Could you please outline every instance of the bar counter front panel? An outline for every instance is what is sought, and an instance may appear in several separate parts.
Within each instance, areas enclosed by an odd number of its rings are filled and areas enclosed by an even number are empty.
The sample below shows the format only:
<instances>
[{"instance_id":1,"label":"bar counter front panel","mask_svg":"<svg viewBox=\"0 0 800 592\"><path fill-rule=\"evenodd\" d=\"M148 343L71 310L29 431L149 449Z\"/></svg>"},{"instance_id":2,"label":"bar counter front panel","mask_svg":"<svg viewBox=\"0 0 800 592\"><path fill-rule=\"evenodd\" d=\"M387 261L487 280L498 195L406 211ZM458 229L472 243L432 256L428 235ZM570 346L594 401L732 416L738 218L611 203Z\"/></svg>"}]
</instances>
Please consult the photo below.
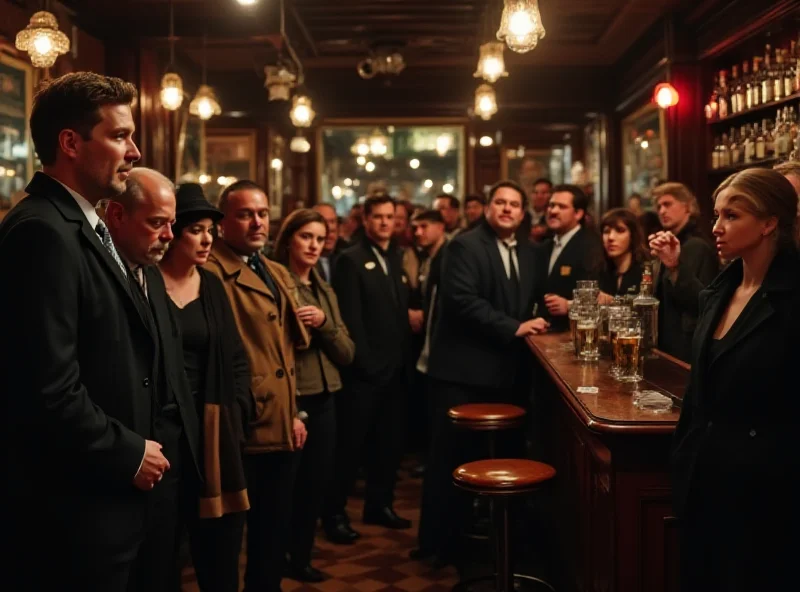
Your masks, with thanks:
<instances>
[{"instance_id":1,"label":"bar counter front panel","mask_svg":"<svg viewBox=\"0 0 800 592\"><path fill-rule=\"evenodd\" d=\"M560 583L566 592L670 592L678 589L677 534L672 517L669 472L669 446L679 415L684 389L688 383L689 366L659 352L645 362L642 382L625 384L609 376L610 361L605 358L589 365L578 361L567 345L572 343L568 334L547 334L533 338L527 342L534 356L536 414L547 421L537 422L543 432L546 459L553 464L558 472L554 485L556 532L560 533L560 550L565 570ZM675 403L671 411L659 414L640 410L631 403L634 390L654 390L671 397ZM578 393L580 386L599 388L597 394Z\"/></svg>"}]
</instances>

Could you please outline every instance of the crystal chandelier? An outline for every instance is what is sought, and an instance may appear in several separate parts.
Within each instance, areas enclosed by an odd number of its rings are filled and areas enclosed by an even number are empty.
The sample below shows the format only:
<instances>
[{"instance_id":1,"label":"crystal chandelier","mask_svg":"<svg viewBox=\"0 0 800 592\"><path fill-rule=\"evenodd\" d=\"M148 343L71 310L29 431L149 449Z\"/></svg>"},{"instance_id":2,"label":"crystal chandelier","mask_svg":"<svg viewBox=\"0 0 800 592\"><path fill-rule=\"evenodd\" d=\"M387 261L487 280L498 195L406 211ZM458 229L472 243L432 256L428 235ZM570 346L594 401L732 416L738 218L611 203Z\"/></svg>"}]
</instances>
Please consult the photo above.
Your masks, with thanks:
<instances>
[{"instance_id":1,"label":"crystal chandelier","mask_svg":"<svg viewBox=\"0 0 800 592\"><path fill-rule=\"evenodd\" d=\"M34 67L47 68L53 66L57 58L70 50L70 41L66 35L58 29L58 24L56 18L52 13L45 11L35 12L27 27L16 34L15 45L17 49L28 53Z\"/></svg>"},{"instance_id":2,"label":"crystal chandelier","mask_svg":"<svg viewBox=\"0 0 800 592\"><path fill-rule=\"evenodd\" d=\"M181 106L184 96L182 79L174 70L174 44L175 40L174 31L174 5L173 0L170 0L169 8L170 12L169 19L169 28L170 60L167 72L162 78L160 96L161 104L164 109L171 111L175 111Z\"/></svg>"},{"instance_id":3,"label":"crystal chandelier","mask_svg":"<svg viewBox=\"0 0 800 592\"><path fill-rule=\"evenodd\" d=\"M217 116L221 114L221 107L212 88L205 84L201 84L194 98L191 102L189 108L191 114L196 116L203 120L208 120L213 116Z\"/></svg>"},{"instance_id":4,"label":"crystal chandelier","mask_svg":"<svg viewBox=\"0 0 800 592\"><path fill-rule=\"evenodd\" d=\"M537 0L505 0L504 8L502 14L500 27L497 33L497 39L506 43L511 50L520 53L525 53L535 48L540 39L544 38L546 33L543 26Z\"/></svg>"},{"instance_id":5,"label":"crystal chandelier","mask_svg":"<svg viewBox=\"0 0 800 592\"><path fill-rule=\"evenodd\" d=\"M268 101L283 100L289 100L291 90L296 85L297 77L283 65L278 65L274 66L266 66L265 69L266 78L265 85L268 91Z\"/></svg>"},{"instance_id":6,"label":"crystal chandelier","mask_svg":"<svg viewBox=\"0 0 800 592\"><path fill-rule=\"evenodd\" d=\"M292 108L290 112L290 118L294 126L300 128L306 128L310 126L315 116L315 112L312 107L311 99L304 95L297 94L293 99Z\"/></svg>"},{"instance_id":7,"label":"crystal chandelier","mask_svg":"<svg viewBox=\"0 0 800 592\"><path fill-rule=\"evenodd\" d=\"M496 82L499 78L509 76L505 68L503 53L504 47L503 43L499 42L487 42L480 46L480 55L476 71L474 74L474 78L482 78L490 83Z\"/></svg>"},{"instance_id":8,"label":"crystal chandelier","mask_svg":"<svg viewBox=\"0 0 800 592\"><path fill-rule=\"evenodd\" d=\"M181 106L184 97L182 79L176 72L168 72L162 77L161 84L160 98L162 107L167 110L171 111L175 111Z\"/></svg>"},{"instance_id":9,"label":"crystal chandelier","mask_svg":"<svg viewBox=\"0 0 800 592\"><path fill-rule=\"evenodd\" d=\"M475 91L474 111L483 120L488 121L497 112L498 108L494 89L489 84L482 84Z\"/></svg>"}]
</instances>

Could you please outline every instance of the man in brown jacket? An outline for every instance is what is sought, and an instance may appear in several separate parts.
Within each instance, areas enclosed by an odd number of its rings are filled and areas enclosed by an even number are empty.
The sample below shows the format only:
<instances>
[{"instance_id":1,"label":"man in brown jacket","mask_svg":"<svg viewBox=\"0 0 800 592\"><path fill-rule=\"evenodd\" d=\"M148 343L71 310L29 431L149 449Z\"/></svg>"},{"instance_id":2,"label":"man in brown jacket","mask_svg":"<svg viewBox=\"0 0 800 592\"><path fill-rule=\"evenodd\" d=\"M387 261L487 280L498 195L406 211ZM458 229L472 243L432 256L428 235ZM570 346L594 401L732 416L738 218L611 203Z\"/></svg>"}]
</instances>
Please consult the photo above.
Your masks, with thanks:
<instances>
[{"instance_id":1,"label":"man in brown jacket","mask_svg":"<svg viewBox=\"0 0 800 592\"><path fill-rule=\"evenodd\" d=\"M245 575L245 592L279 592L285 557L291 513L291 500L297 466L296 450L302 448L306 437L305 425L297 416L295 361L294 349L306 349L310 342L309 334L296 316L295 285L286 269L264 257L261 252L268 238L269 206L266 192L252 181L239 181L224 189L218 206L225 216L219 225L221 240L215 241L206 268L220 277L230 300L251 368L255 415L251 420L251 432L246 441L244 462L251 507L248 516L247 540L248 560Z\"/></svg>"}]
</instances>

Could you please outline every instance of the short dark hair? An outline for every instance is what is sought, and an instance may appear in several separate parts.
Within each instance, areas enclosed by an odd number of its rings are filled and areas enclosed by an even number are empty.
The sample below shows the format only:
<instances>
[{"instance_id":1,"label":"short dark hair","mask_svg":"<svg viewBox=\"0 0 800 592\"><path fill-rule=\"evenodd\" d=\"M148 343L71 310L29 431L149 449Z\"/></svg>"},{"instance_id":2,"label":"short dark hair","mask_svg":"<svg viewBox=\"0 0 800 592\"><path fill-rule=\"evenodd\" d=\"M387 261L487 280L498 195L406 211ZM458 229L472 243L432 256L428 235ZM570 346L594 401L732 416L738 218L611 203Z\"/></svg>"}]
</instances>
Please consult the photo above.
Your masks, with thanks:
<instances>
[{"instance_id":1,"label":"short dark hair","mask_svg":"<svg viewBox=\"0 0 800 592\"><path fill-rule=\"evenodd\" d=\"M472 202L477 202L484 206L486 205L487 201L485 196L481 194L468 194L464 200L464 206Z\"/></svg>"},{"instance_id":2,"label":"short dark hair","mask_svg":"<svg viewBox=\"0 0 800 592\"><path fill-rule=\"evenodd\" d=\"M289 244L291 239L298 230L309 223L317 222L322 224L325 227L327 235L328 229L327 224L324 218L318 211L306 208L302 208L294 211L286 217L281 225L274 243L273 254L273 258L285 266L289 265Z\"/></svg>"},{"instance_id":3,"label":"short dark hair","mask_svg":"<svg viewBox=\"0 0 800 592\"><path fill-rule=\"evenodd\" d=\"M219 198L217 207L224 213L226 209L228 200L231 193L242 190L257 190L263 192L266 196L269 204L269 197L265 189L255 182L250 180L245 179L243 180L239 180L227 186L223 191Z\"/></svg>"},{"instance_id":4,"label":"short dark hair","mask_svg":"<svg viewBox=\"0 0 800 592\"><path fill-rule=\"evenodd\" d=\"M431 209L426 209L422 211L417 213L413 217L412 222L420 222L425 221L444 224L444 218L439 210Z\"/></svg>"},{"instance_id":5,"label":"short dark hair","mask_svg":"<svg viewBox=\"0 0 800 592\"><path fill-rule=\"evenodd\" d=\"M100 108L107 105L131 105L137 94L136 86L119 78L105 76L90 72L74 72L44 83L37 92L34 99L30 120L31 135L35 150L42 164L47 166L55 163L59 148L59 134L66 129L71 129L78 133L85 141L90 139L92 129L101 121Z\"/></svg>"},{"instance_id":6,"label":"short dark hair","mask_svg":"<svg viewBox=\"0 0 800 592\"><path fill-rule=\"evenodd\" d=\"M457 197L446 193L442 193L435 196L434 201L437 199L446 199L449 201L450 207L456 209L460 209L460 202Z\"/></svg>"},{"instance_id":7,"label":"short dark hair","mask_svg":"<svg viewBox=\"0 0 800 592\"><path fill-rule=\"evenodd\" d=\"M389 203L395 206L396 202L390 195L383 193L380 194L372 195L365 200L363 206L363 216L369 216L374 208L381 205Z\"/></svg>"},{"instance_id":8,"label":"short dark hair","mask_svg":"<svg viewBox=\"0 0 800 592\"><path fill-rule=\"evenodd\" d=\"M572 205L575 210L583 210L584 216L581 220L582 224L588 212L589 200L584 191L578 186L571 184L560 184L552 187L552 193L565 192L572 194L573 201Z\"/></svg>"},{"instance_id":9,"label":"short dark hair","mask_svg":"<svg viewBox=\"0 0 800 592\"><path fill-rule=\"evenodd\" d=\"M527 208L527 195L520 185L513 181L509 180L501 180L492 185L488 193L488 201L490 204L497 191L502 188L509 188L519 193L522 199L522 207L523 209Z\"/></svg>"},{"instance_id":10,"label":"short dark hair","mask_svg":"<svg viewBox=\"0 0 800 592\"><path fill-rule=\"evenodd\" d=\"M543 177L538 179L534 182L532 186L535 187L535 186L541 184L547 184L552 191L553 185L553 184L551 180L547 178Z\"/></svg>"}]
</instances>

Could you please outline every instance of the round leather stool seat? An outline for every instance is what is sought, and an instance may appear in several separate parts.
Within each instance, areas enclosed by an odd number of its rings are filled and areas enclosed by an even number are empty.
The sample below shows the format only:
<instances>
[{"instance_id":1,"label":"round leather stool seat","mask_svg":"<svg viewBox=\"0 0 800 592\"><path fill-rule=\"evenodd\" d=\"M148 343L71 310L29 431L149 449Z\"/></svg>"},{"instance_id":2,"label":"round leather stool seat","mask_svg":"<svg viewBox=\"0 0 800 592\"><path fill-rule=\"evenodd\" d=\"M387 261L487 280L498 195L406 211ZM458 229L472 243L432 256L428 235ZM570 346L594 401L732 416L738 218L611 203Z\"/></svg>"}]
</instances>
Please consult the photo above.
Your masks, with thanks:
<instances>
[{"instance_id":1,"label":"round leather stool seat","mask_svg":"<svg viewBox=\"0 0 800 592\"><path fill-rule=\"evenodd\" d=\"M475 430L497 430L513 428L522 425L526 412L523 408L515 405L496 403L474 403L455 406L448 410L448 416L455 425Z\"/></svg>"},{"instance_id":2,"label":"round leather stool seat","mask_svg":"<svg viewBox=\"0 0 800 592\"><path fill-rule=\"evenodd\" d=\"M544 463L525 459L490 459L466 463L457 468L453 474L455 484L462 488L472 492L487 495L520 494L528 493L538 488L538 486L554 477L556 473L554 468Z\"/></svg>"}]
</instances>

